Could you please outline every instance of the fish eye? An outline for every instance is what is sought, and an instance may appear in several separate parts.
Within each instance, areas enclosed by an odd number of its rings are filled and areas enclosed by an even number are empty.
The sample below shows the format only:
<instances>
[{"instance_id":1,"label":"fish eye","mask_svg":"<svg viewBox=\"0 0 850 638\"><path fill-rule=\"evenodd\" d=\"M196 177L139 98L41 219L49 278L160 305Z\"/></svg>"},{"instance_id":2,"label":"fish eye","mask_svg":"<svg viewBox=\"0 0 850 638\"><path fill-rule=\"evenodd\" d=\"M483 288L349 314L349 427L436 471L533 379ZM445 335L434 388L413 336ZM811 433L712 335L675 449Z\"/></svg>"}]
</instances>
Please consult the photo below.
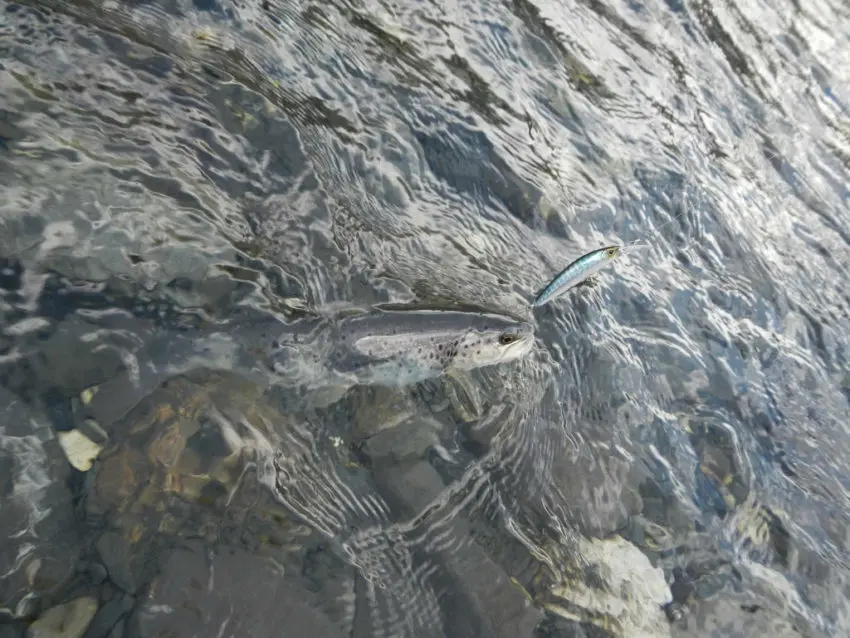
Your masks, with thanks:
<instances>
[{"instance_id":1,"label":"fish eye","mask_svg":"<svg viewBox=\"0 0 850 638\"><path fill-rule=\"evenodd\" d=\"M498 341L500 345L508 345L514 342L518 339L517 335L509 333L503 333L499 336Z\"/></svg>"},{"instance_id":2,"label":"fish eye","mask_svg":"<svg viewBox=\"0 0 850 638\"><path fill-rule=\"evenodd\" d=\"M609 258L613 258L617 256L619 252L619 247L613 247L609 248L605 251L605 255Z\"/></svg>"}]
</instances>

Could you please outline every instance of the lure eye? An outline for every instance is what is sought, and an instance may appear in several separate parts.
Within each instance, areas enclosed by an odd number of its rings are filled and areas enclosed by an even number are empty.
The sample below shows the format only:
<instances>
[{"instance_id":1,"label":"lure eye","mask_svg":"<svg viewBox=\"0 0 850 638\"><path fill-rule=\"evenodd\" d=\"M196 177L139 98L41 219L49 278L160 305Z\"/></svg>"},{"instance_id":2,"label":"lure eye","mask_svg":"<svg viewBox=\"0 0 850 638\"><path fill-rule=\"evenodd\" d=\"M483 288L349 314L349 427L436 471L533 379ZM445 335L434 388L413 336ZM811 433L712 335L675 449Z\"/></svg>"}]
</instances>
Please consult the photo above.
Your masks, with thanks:
<instances>
[{"instance_id":1,"label":"lure eye","mask_svg":"<svg viewBox=\"0 0 850 638\"><path fill-rule=\"evenodd\" d=\"M606 249L605 254L608 258L612 258L616 257L619 253L619 247L611 247L611 248Z\"/></svg>"},{"instance_id":2,"label":"lure eye","mask_svg":"<svg viewBox=\"0 0 850 638\"><path fill-rule=\"evenodd\" d=\"M516 341L518 338L516 335L508 333L503 333L499 336L498 341L500 345L508 345Z\"/></svg>"}]
</instances>

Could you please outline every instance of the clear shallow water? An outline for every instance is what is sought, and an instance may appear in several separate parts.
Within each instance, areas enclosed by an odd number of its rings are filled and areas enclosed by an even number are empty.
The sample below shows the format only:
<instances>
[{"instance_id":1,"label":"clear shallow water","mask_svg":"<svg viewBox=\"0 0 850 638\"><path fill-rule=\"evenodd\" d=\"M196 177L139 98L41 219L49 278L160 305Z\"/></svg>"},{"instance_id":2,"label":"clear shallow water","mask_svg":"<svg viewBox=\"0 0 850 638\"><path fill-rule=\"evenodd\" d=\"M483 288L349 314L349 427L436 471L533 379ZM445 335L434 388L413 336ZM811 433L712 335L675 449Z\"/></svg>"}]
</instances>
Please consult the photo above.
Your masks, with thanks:
<instances>
[{"instance_id":1,"label":"clear shallow water","mask_svg":"<svg viewBox=\"0 0 850 638\"><path fill-rule=\"evenodd\" d=\"M79 2L0 4L0 225L3 408L3 601L17 630L54 605L84 595L97 599L103 635L217 635L223 621L253 635L277 635L288 617L301 634L416 636L534 635L831 636L848 632L848 512L850 270L850 13L841 3L477 3ZM415 301L476 303L524 316L535 291L575 256L602 245L636 240L650 244L604 272L596 289L579 291L535 312L538 347L524 363L476 372L465 384L424 384L404 393L357 390L329 408L311 410L272 389L204 376L159 390L161 380L195 366L231 369L242 379L252 363L236 338L199 353L192 338L199 327L246 311L289 318L298 308ZM86 416L95 418L110 439L92 472L71 472L55 434L78 426ZM229 572L211 592L191 598L181 580ZM205 421L179 409L207 388ZM184 596L199 617L156 614ZM252 459L261 470L252 489L240 468ZM239 621L222 613L216 595L244 612ZM683 617L671 623L660 606L671 599ZM269 616L265 597L290 604ZM91 386L104 387L90 403L78 395ZM154 427L138 426L150 408ZM256 588L231 586L256 577Z\"/></svg>"}]
</instances>

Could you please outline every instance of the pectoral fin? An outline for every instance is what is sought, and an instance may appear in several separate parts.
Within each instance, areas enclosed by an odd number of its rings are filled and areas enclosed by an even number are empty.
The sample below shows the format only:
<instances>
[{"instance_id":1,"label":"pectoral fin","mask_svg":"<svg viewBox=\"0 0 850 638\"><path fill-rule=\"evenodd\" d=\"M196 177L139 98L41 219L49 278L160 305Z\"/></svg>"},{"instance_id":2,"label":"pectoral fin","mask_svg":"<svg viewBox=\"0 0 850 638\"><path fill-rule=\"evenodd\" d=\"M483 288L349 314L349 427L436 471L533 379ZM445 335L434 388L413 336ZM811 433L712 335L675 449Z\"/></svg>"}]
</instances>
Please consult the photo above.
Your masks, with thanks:
<instances>
[{"instance_id":1,"label":"pectoral fin","mask_svg":"<svg viewBox=\"0 0 850 638\"><path fill-rule=\"evenodd\" d=\"M443 381L444 388L454 411L456 415L464 421L470 423L480 419L482 411L480 397L468 374L457 370L451 370L444 376Z\"/></svg>"}]
</instances>

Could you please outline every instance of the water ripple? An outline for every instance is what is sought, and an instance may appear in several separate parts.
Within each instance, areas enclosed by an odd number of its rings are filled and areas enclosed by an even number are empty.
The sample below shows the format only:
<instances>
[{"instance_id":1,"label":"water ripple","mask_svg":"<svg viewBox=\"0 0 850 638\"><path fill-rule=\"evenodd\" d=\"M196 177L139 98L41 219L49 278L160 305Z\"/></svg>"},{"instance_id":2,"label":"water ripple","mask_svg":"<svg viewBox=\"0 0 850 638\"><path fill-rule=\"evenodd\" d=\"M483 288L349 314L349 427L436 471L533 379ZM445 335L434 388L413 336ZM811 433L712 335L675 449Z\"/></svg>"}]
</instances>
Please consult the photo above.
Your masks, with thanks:
<instances>
[{"instance_id":1,"label":"water ripple","mask_svg":"<svg viewBox=\"0 0 850 638\"><path fill-rule=\"evenodd\" d=\"M232 330L202 352L191 330L223 318L241 325L245 308L278 318L322 308L413 300L478 304L535 319L536 351L519 365L475 372L460 387L474 388L462 412L438 383L407 396L385 430L411 428L386 459L353 439L389 436L385 431L356 432L345 409L294 415L300 424L279 440L272 491L352 569L348 623L357 635L530 635L488 609L489 594L468 575L476 563L493 583L514 579L536 607L548 610L539 630L573 632L588 622L625 635L641 615L626 608L617 618L600 611L616 578L599 556L628 564L626 540L663 569L667 582L631 597L649 602L663 588L691 613L683 619L685 635L752 635L791 624L809 635L846 633L847 545L850 291L846 256L850 242L849 14L844 3L587 0L421 3L375 0L329 2L30 0L0 3L0 186L0 358L3 384L52 416L54 429L74 428L72 403L87 384L121 372L134 379L137 393L190 366L260 368ZM596 287L579 289L532 313L527 304L536 290L580 253L613 242L645 244L600 273ZM30 433L4 434L6 453L44 464ZM18 468L12 495L28 490ZM295 413L303 406L282 399L281 409Z\"/></svg>"}]
</instances>

